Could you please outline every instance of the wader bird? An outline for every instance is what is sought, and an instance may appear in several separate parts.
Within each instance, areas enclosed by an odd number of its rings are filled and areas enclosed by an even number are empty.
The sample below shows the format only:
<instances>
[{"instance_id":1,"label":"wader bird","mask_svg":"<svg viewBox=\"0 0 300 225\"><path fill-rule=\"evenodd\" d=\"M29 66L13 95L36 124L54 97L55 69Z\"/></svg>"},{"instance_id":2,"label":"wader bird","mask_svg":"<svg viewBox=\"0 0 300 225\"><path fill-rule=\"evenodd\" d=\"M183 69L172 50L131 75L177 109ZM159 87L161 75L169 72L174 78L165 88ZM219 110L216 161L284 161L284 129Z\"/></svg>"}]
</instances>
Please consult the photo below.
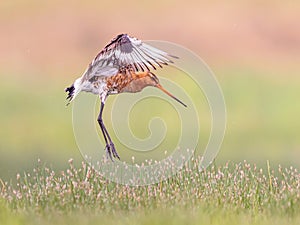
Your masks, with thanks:
<instances>
[{"instance_id":1,"label":"wader bird","mask_svg":"<svg viewBox=\"0 0 300 225\"><path fill-rule=\"evenodd\" d=\"M177 101L186 107L186 105L162 87L156 75L149 70L158 68L173 62L170 58L178 58L163 51L146 44L139 40L126 34L120 34L111 41L94 59L89 65L83 75L79 78L69 87L64 90L68 93L67 100L69 100L68 105L81 91L90 92L99 96L101 101L100 112L97 120L101 129L106 145L105 149L111 160L113 159L112 156L116 158L120 159L113 142L106 128L102 119L102 114L106 99L109 95L127 92L133 93L141 91L144 87L151 86L158 88Z\"/></svg>"}]
</instances>

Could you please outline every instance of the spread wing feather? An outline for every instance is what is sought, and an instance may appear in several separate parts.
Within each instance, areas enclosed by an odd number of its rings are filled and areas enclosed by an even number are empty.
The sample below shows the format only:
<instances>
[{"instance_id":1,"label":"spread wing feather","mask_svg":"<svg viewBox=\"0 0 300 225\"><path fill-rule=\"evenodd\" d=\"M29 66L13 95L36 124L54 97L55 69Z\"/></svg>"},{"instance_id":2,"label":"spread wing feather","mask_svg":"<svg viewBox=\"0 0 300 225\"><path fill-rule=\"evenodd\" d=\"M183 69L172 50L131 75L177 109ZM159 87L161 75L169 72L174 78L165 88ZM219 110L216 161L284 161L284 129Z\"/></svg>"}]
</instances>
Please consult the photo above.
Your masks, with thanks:
<instances>
[{"instance_id":1,"label":"spread wing feather","mask_svg":"<svg viewBox=\"0 0 300 225\"><path fill-rule=\"evenodd\" d=\"M84 79L89 79L95 76L109 76L117 74L119 70L123 67L131 66L135 72L146 71L150 71L150 69L156 70L157 67L161 67L168 64L173 62L169 57L178 58L163 51L144 43L140 40L136 38L130 36L126 34L120 34L109 43L95 58L91 63L87 69L84 75Z\"/></svg>"}]
</instances>

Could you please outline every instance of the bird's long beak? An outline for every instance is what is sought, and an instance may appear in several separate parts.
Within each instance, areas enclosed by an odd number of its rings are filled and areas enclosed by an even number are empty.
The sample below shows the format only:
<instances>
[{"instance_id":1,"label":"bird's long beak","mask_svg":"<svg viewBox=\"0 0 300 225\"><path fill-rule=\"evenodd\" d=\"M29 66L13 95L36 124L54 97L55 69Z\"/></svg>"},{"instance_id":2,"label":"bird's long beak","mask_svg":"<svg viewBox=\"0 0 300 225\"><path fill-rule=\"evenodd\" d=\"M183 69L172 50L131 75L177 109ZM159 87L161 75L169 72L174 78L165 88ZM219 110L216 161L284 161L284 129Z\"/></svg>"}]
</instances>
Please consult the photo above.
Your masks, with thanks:
<instances>
[{"instance_id":1,"label":"bird's long beak","mask_svg":"<svg viewBox=\"0 0 300 225\"><path fill-rule=\"evenodd\" d=\"M178 102L180 103L185 107L187 107L187 105L185 104L180 100L173 95L165 89L159 84L156 84L155 88L156 86L158 88L168 95L174 99Z\"/></svg>"}]
</instances>

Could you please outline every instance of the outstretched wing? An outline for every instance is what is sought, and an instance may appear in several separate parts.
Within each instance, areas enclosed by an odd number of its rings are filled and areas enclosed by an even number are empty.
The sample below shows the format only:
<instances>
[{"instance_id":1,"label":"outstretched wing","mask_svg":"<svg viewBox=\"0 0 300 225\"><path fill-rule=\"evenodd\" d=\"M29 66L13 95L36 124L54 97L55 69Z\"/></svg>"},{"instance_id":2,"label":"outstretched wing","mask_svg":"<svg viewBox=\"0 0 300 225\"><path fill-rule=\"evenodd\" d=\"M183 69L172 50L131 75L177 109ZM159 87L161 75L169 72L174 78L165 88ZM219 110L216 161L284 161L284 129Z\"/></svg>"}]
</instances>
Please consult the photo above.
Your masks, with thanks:
<instances>
[{"instance_id":1,"label":"outstretched wing","mask_svg":"<svg viewBox=\"0 0 300 225\"><path fill-rule=\"evenodd\" d=\"M178 58L163 51L144 43L140 40L136 38L130 36L126 34L120 34L109 43L95 58L91 63L85 75L88 79L94 76L107 76L114 75L123 67L131 66L135 72L144 71L150 71L150 69L155 69L174 62L169 58Z\"/></svg>"}]
</instances>

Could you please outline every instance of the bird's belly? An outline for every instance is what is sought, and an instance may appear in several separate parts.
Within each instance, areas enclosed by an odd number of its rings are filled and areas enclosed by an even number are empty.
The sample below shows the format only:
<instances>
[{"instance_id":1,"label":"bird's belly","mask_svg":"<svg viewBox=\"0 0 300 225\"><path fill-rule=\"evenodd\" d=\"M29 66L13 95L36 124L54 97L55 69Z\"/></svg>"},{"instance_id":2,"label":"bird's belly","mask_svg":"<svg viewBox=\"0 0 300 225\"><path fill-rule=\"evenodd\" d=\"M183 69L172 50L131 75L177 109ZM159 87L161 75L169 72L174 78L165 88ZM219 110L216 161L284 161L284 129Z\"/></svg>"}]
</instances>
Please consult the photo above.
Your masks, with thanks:
<instances>
[{"instance_id":1,"label":"bird's belly","mask_svg":"<svg viewBox=\"0 0 300 225\"><path fill-rule=\"evenodd\" d=\"M101 79L97 80L92 80L94 81L88 80L84 82L82 90L86 92L90 92L94 94L100 95L101 93L105 92L106 88L106 82L104 80L100 80Z\"/></svg>"}]
</instances>

